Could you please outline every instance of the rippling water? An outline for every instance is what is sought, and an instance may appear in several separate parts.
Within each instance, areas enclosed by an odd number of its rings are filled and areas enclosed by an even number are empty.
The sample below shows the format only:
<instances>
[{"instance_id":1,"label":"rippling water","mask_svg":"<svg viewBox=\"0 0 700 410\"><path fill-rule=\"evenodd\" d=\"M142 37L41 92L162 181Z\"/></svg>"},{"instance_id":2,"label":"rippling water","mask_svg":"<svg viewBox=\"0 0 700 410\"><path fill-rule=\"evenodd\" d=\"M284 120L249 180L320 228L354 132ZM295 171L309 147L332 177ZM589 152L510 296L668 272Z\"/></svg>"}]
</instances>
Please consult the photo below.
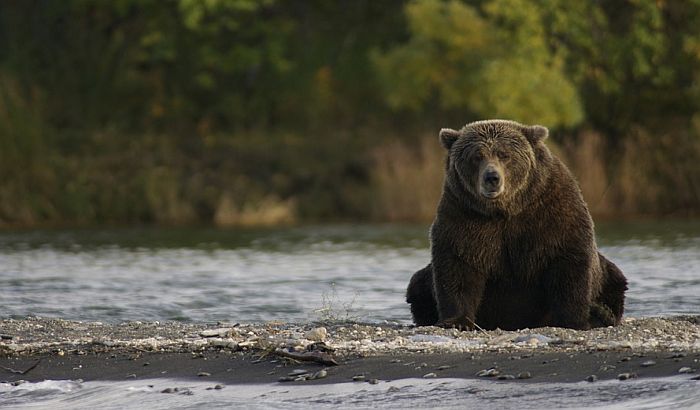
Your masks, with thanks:
<instances>
[{"instance_id":1,"label":"rippling water","mask_svg":"<svg viewBox=\"0 0 700 410\"><path fill-rule=\"evenodd\" d=\"M0 317L21 317L32 315L110 322L129 320L242 321L308 321L328 316L375 321L410 322L410 315L403 296L410 274L428 262L427 226L323 226L272 230L146 229L55 231L37 231L0 234ZM598 226L600 250L622 268L630 282L626 310L629 316L665 315L700 312L700 223L683 221Z\"/></svg>"},{"instance_id":2,"label":"rippling water","mask_svg":"<svg viewBox=\"0 0 700 410\"><path fill-rule=\"evenodd\" d=\"M411 273L428 262L427 226L323 226L270 230L142 229L9 232L0 234L0 317L46 316L107 322L131 320L238 321L304 321L328 318L357 319L364 321L410 323L410 314L403 295ZM656 408L686 408L700 405L700 395L697 382L673 378L660 380L562 384L494 383L470 380L403 380L377 385L332 384L322 387L228 386L223 390L207 390L203 383L168 380L112 382L50 381L13 386L0 383L0 406L9 407L92 408L207 408L396 407L433 407L462 408L489 405L505 408L577 407ZM622 223L598 225L600 250L621 267L630 281L626 310L629 316L669 315L700 312L700 221ZM159 393L162 386L188 388L193 395L168 395Z\"/></svg>"},{"instance_id":3,"label":"rippling water","mask_svg":"<svg viewBox=\"0 0 700 410\"><path fill-rule=\"evenodd\" d=\"M698 408L698 382L685 378L675 377L663 379L647 379L622 382L616 380L597 382L535 384L456 379L439 379L428 381L421 379L405 379L371 385L364 383L349 383L308 386L287 386L276 384L236 386L226 386L221 390L211 389L213 383L162 379L154 380L112 382L47 381L16 386L0 383L0 396L5 408L21 407L25 408L36 407L56 409L107 409L140 408L169 410L176 408L200 409L223 408L267 409L326 408L338 409L415 408L446 408L450 409L481 408L487 405L491 408L512 409L568 408L641 409ZM180 392L167 394L160 392L169 387L177 387Z\"/></svg>"}]
</instances>

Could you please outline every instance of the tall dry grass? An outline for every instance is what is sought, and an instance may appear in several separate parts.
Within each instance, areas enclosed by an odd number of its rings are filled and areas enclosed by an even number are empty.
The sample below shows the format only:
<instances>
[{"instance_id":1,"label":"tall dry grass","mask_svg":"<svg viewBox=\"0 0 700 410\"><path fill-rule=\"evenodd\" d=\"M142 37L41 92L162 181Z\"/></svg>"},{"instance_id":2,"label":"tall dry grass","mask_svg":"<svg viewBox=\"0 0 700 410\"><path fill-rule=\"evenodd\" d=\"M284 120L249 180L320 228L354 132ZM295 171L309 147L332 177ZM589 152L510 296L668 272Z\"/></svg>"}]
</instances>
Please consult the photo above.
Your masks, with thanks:
<instances>
[{"instance_id":1,"label":"tall dry grass","mask_svg":"<svg viewBox=\"0 0 700 410\"><path fill-rule=\"evenodd\" d=\"M597 216L612 216L618 209L615 204L614 194L611 190L611 181L608 177L605 158L606 154L606 145L604 137L600 133L589 131L583 131L576 139L572 138L566 139L560 144L549 142L550 149L561 159L565 162L575 176L591 213Z\"/></svg>"},{"instance_id":2,"label":"tall dry grass","mask_svg":"<svg viewBox=\"0 0 700 410\"><path fill-rule=\"evenodd\" d=\"M280 200L274 196L268 196L255 203L237 204L232 195L226 193L221 196L213 219L216 225L222 227L253 226L276 226L293 224L297 220L296 202L292 199L284 200Z\"/></svg>"},{"instance_id":3,"label":"tall dry grass","mask_svg":"<svg viewBox=\"0 0 700 410\"><path fill-rule=\"evenodd\" d=\"M575 137L561 138L559 143L549 142L550 149L566 163L576 178L591 212L595 218L627 218L649 216L700 216L700 120L696 129L653 135L641 129L631 131L624 139L620 147L614 150L599 132L583 131ZM444 151L433 136L425 137L414 147L396 140L380 146L373 151L374 166L371 172L374 196L374 218L391 221L430 221L434 216L437 203L440 198L444 173Z\"/></svg>"},{"instance_id":4,"label":"tall dry grass","mask_svg":"<svg viewBox=\"0 0 700 410\"><path fill-rule=\"evenodd\" d=\"M442 185L444 173L444 159L445 153L436 136L427 136L422 138L420 143L414 148L397 140L378 146L373 152L374 166L371 173L374 193L374 215L381 219L391 221L430 221L434 216L436 207L442 191Z\"/></svg>"},{"instance_id":5,"label":"tall dry grass","mask_svg":"<svg viewBox=\"0 0 700 410\"><path fill-rule=\"evenodd\" d=\"M616 153L599 133L584 131L576 138L566 139L556 150L577 178L584 196L594 216L609 218L652 216L687 216L700 214L700 126L695 130L682 130L654 135L642 129L633 129L624 139Z\"/></svg>"}]
</instances>

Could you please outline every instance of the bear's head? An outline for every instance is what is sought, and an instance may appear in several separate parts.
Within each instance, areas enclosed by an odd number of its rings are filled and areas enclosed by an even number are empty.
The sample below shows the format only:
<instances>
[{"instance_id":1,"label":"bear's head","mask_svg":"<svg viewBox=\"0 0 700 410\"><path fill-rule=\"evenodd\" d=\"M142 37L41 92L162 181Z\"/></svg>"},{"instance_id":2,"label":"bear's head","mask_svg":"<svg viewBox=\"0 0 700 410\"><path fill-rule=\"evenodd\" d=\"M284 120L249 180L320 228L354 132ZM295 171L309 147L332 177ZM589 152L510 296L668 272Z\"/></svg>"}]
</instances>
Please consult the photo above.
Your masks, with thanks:
<instances>
[{"instance_id":1,"label":"bear's head","mask_svg":"<svg viewBox=\"0 0 700 410\"><path fill-rule=\"evenodd\" d=\"M439 135L441 144L448 150L446 182L451 191L473 208L488 212L498 210L510 213L523 205L524 196L527 192L532 193L532 185L542 179L542 163L551 159L551 155L543 142L548 135L548 129L540 125L526 126L513 121L497 120L489 120L469 123L460 130L442 129Z\"/></svg>"}]
</instances>

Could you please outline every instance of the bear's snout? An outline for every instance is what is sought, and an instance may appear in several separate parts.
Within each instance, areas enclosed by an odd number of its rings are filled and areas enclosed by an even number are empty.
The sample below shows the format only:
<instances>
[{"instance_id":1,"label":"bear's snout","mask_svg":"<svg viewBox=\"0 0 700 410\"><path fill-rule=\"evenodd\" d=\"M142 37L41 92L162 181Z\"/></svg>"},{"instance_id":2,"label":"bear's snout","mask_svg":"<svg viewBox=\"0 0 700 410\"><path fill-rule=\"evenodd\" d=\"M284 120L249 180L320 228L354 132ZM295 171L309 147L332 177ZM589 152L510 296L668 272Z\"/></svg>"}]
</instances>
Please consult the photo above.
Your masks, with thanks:
<instances>
[{"instance_id":1,"label":"bear's snout","mask_svg":"<svg viewBox=\"0 0 700 410\"><path fill-rule=\"evenodd\" d=\"M493 164L488 164L482 169L480 181L480 188L479 190L481 195L489 199L493 199L502 194L504 189L503 176L498 167Z\"/></svg>"},{"instance_id":2,"label":"bear's snout","mask_svg":"<svg viewBox=\"0 0 700 410\"><path fill-rule=\"evenodd\" d=\"M485 173L484 178L484 182L487 186L491 186L495 187L499 186L500 182L500 175L495 171L490 171Z\"/></svg>"}]
</instances>

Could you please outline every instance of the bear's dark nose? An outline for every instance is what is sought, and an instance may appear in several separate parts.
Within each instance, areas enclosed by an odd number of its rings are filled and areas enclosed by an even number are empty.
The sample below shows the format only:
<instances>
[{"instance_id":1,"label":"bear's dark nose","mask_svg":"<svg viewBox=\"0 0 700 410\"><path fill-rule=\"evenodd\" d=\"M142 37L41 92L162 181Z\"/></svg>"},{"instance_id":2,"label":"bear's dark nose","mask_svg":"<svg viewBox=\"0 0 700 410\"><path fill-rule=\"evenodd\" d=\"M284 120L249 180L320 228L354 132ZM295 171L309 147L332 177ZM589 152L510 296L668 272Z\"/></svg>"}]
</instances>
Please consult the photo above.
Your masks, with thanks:
<instances>
[{"instance_id":1,"label":"bear's dark nose","mask_svg":"<svg viewBox=\"0 0 700 410\"><path fill-rule=\"evenodd\" d=\"M485 184L493 187L497 187L499 185L500 181L500 176L498 172L497 171L489 170L491 171L487 171L484 175L484 182Z\"/></svg>"}]
</instances>

